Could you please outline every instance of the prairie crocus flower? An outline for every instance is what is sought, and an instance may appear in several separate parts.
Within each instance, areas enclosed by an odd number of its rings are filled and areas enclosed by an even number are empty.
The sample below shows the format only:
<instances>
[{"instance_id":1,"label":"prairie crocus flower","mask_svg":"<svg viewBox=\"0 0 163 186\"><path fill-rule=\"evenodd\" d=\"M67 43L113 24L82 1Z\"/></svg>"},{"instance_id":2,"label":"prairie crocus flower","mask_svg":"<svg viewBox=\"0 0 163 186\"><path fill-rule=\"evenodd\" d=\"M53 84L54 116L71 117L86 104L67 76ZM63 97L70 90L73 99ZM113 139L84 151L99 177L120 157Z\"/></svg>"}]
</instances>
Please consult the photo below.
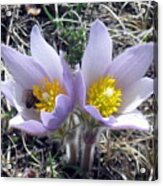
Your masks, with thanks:
<instances>
[{"instance_id":1,"label":"prairie crocus flower","mask_svg":"<svg viewBox=\"0 0 163 186\"><path fill-rule=\"evenodd\" d=\"M125 129L129 128L134 129L147 130L149 129L149 125L145 117L136 108L153 93L153 80L147 77L143 77L150 65L153 59L153 43L140 44L127 49L121 54L112 60L112 41L105 25L101 21L97 20L91 25L90 34L88 44L85 50L82 60L81 70L78 71L76 77L76 83L77 97L79 101L81 108L91 115L91 116L107 126L113 129Z\"/></svg>"},{"instance_id":2,"label":"prairie crocus flower","mask_svg":"<svg viewBox=\"0 0 163 186\"><path fill-rule=\"evenodd\" d=\"M1 46L2 57L5 62L6 67L13 76L13 80L2 82L1 90L9 101L11 105L15 107L18 112L17 116L16 116L9 121L9 126L14 128L19 129L32 135L44 135L57 129L65 119L73 107L73 81L72 76L65 61L56 52L43 38L38 27L34 26L31 33L31 52L32 56L28 56L24 55L9 47L4 45Z\"/></svg>"}]
</instances>

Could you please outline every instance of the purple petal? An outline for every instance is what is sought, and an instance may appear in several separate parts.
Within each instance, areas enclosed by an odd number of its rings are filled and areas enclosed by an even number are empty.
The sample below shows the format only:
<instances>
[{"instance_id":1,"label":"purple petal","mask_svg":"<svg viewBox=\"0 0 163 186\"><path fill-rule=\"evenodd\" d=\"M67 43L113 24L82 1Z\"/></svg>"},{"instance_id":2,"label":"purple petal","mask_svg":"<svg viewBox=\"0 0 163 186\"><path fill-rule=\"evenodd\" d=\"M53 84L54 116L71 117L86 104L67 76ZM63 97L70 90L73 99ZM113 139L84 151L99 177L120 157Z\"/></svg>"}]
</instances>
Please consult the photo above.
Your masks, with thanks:
<instances>
[{"instance_id":1,"label":"purple petal","mask_svg":"<svg viewBox=\"0 0 163 186\"><path fill-rule=\"evenodd\" d=\"M6 82L1 82L1 90L9 102L11 106L15 107L14 99L13 94L13 85L14 87L13 83L14 84L12 81L8 81Z\"/></svg>"},{"instance_id":2,"label":"purple petal","mask_svg":"<svg viewBox=\"0 0 163 186\"><path fill-rule=\"evenodd\" d=\"M58 55L54 49L45 41L41 34L39 29L37 25L36 25L32 28L31 37L31 51L32 55L36 60L46 71L48 75L48 76L51 80L58 79L62 82L62 75L63 71L59 56Z\"/></svg>"},{"instance_id":3,"label":"purple petal","mask_svg":"<svg viewBox=\"0 0 163 186\"><path fill-rule=\"evenodd\" d=\"M78 70L75 75L75 93L76 103L79 103L82 108L84 107L86 98L86 89L84 81L80 70Z\"/></svg>"},{"instance_id":4,"label":"purple petal","mask_svg":"<svg viewBox=\"0 0 163 186\"><path fill-rule=\"evenodd\" d=\"M121 115L116 118L117 120L117 122L110 124L110 128L115 129L133 129L144 130L148 131L150 128L149 124L147 120L143 115L142 113L136 110L137 111L135 111L131 113Z\"/></svg>"},{"instance_id":5,"label":"purple petal","mask_svg":"<svg viewBox=\"0 0 163 186\"><path fill-rule=\"evenodd\" d=\"M38 84L42 78L46 76L46 74L43 70L39 65L40 64L35 63L32 58L24 55L18 52L10 47L3 45L1 45L2 58L3 58L7 67L7 68L12 75L16 82L20 84L24 89L31 89L33 84Z\"/></svg>"},{"instance_id":6,"label":"purple petal","mask_svg":"<svg viewBox=\"0 0 163 186\"><path fill-rule=\"evenodd\" d=\"M154 89L154 84L153 79L145 77L137 81L131 85L126 89L124 90L122 94L123 94L122 99L123 100L122 102L121 109L120 107L119 112L124 112L122 113L129 112L130 112L134 110L144 101L153 93Z\"/></svg>"},{"instance_id":7,"label":"purple petal","mask_svg":"<svg viewBox=\"0 0 163 186\"><path fill-rule=\"evenodd\" d=\"M111 63L112 59L112 41L106 27L105 26L101 21L97 20L92 24L90 31L90 35L87 47L86 48L82 61L82 71L86 85L86 87L88 87L90 83L97 79L98 77L103 75L105 68Z\"/></svg>"},{"instance_id":8,"label":"purple petal","mask_svg":"<svg viewBox=\"0 0 163 186\"><path fill-rule=\"evenodd\" d=\"M73 80L73 76L67 63L64 59L62 55L61 57L61 60L63 68L63 82L66 89L68 95L73 99L74 99L74 85L73 87L74 83Z\"/></svg>"},{"instance_id":9,"label":"purple petal","mask_svg":"<svg viewBox=\"0 0 163 186\"><path fill-rule=\"evenodd\" d=\"M9 101L11 105L15 107L21 116L26 120L32 119L33 120L39 120L40 118L39 113L35 111L35 109L33 108L27 109L24 102L23 101L23 95L24 91L20 85L15 82L11 81L7 82L2 82L1 85L1 90Z\"/></svg>"},{"instance_id":10,"label":"purple petal","mask_svg":"<svg viewBox=\"0 0 163 186\"><path fill-rule=\"evenodd\" d=\"M24 121L24 120L21 115L18 115L16 116L9 121L9 126L13 128L18 129L31 135L38 136L42 136L46 135L52 131L47 130L43 125L43 124L37 121L33 120Z\"/></svg>"},{"instance_id":11,"label":"purple petal","mask_svg":"<svg viewBox=\"0 0 163 186\"><path fill-rule=\"evenodd\" d=\"M40 113L38 112L33 108L27 109L26 107L22 107L21 110L20 112L19 110L19 114L26 120L35 120L40 121Z\"/></svg>"},{"instance_id":12,"label":"purple petal","mask_svg":"<svg viewBox=\"0 0 163 186\"><path fill-rule=\"evenodd\" d=\"M123 53L117 57L116 57L108 70L108 75L115 77L117 80L118 86L122 88L126 88L127 87L139 79L145 74L153 60L153 56L154 44L152 43L147 43L149 44L145 44L137 45L128 49Z\"/></svg>"},{"instance_id":13,"label":"purple petal","mask_svg":"<svg viewBox=\"0 0 163 186\"><path fill-rule=\"evenodd\" d=\"M1 91L3 92L7 99L9 99L11 105L15 107L18 111L21 111L21 107L24 107L24 104L22 100L23 94L23 90L22 88L17 82L13 81L9 81L5 82L2 82L2 87Z\"/></svg>"},{"instance_id":14,"label":"purple petal","mask_svg":"<svg viewBox=\"0 0 163 186\"><path fill-rule=\"evenodd\" d=\"M54 130L58 128L63 122L66 118L71 110L72 110L73 106L71 99L68 96L60 94L61 95L57 96L56 101L56 107L54 111L50 113L48 112L41 112L41 119L45 127L49 129L50 130Z\"/></svg>"},{"instance_id":15,"label":"purple petal","mask_svg":"<svg viewBox=\"0 0 163 186\"><path fill-rule=\"evenodd\" d=\"M91 116L99 121L100 121L104 124L108 126L112 123L115 122L115 118L112 116L107 117L103 117L98 110L97 108L96 110L96 107L89 105L85 105L84 110L85 108L86 112L88 112Z\"/></svg>"}]
</instances>

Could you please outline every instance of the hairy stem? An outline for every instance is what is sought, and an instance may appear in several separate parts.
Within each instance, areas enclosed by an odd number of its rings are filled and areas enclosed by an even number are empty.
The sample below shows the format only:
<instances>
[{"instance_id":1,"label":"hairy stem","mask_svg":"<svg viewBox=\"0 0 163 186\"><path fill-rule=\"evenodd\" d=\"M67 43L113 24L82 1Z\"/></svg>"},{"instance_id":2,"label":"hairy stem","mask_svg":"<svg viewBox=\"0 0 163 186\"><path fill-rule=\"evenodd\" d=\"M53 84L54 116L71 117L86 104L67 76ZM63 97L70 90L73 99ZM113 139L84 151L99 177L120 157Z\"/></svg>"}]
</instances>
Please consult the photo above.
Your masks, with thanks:
<instances>
[{"instance_id":1,"label":"hairy stem","mask_svg":"<svg viewBox=\"0 0 163 186\"><path fill-rule=\"evenodd\" d=\"M94 159L94 154L96 153L94 153L96 142L97 136L97 132L92 130L87 131L83 136L82 145L82 149L81 166L82 170L88 172L91 170Z\"/></svg>"}]
</instances>

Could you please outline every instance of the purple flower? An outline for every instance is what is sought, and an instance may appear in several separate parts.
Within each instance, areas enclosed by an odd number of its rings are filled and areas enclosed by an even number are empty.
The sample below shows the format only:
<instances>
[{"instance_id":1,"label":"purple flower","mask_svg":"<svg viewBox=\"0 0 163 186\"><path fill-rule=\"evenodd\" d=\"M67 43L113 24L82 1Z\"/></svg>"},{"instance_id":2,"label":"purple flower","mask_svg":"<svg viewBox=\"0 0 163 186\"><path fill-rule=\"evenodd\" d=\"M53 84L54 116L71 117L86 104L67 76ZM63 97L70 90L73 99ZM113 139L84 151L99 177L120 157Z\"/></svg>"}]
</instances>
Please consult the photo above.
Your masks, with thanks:
<instances>
[{"instance_id":1,"label":"purple flower","mask_svg":"<svg viewBox=\"0 0 163 186\"><path fill-rule=\"evenodd\" d=\"M2 58L4 59L7 68L12 75L13 76L13 80L2 82L1 90L9 101L11 105L15 107L18 112L17 116L16 116L9 121L9 126L14 128L19 129L32 135L45 135L53 131L59 127L68 115L68 114L73 108L74 103L73 98L73 81L71 72L69 70L67 65L63 59L63 57L59 56L53 48L45 41L40 32L38 27L34 26L31 33L31 52L32 56L27 56L20 53L10 47L3 45L1 47Z\"/></svg>"},{"instance_id":2,"label":"purple flower","mask_svg":"<svg viewBox=\"0 0 163 186\"><path fill-rule=\"evenodd\" d=\"M96 20L91 27L89 40L82 59L82 63L81 70L78 71L76 75L76 88L77 92L76 96L82 109L88 113L94 118L98 120L110 128L115 129L124 129L129 128L134 129L147 130L149 129L149 125L146 119L141 112L136 109L137 107L153 93L153 80L147 77L143 77L148 69L153 59L153 51L154 43L140 44L127 49L121 54L112 60L112 41L104 24L100 21Z\"/></svg>"}]
</instances>

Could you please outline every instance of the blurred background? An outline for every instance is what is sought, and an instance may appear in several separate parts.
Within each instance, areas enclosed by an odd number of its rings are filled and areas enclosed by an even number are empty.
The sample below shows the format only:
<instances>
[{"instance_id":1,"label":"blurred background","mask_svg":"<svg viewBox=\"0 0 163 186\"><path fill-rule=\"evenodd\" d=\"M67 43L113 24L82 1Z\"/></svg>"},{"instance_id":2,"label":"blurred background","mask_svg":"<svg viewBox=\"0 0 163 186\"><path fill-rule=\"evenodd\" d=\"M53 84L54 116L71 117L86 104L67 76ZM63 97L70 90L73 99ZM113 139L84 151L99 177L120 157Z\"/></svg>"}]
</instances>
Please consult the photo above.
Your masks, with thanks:
<instances>
[{"instance_id":1,"label":"blurred background","mask_svg":"<svg viewBox=\"0 0 163 186\"><path fill-rule=\"evenodd\" d=\"M80 166L70 166L66 164L63 157L65 150L61 144L58 136L54 136L41 138L28 136L16 130L8 129L8 122L12 117L16 115L16 110L10 106L2 93L1 98L1 154L1 174L5 177L37 177L60 178L71 178L102 179L119 180L123 179L140 180L153 180L157 178L157 126L155 125L157 112L157 106L154 95L145 102L139 108L146 116L151 126L151 132L142 132L133 130L107 131L101 135L100 141L97 145L95 159L91 172L88 175L81 171ZM90 27L90 23L97 18L103 21L108 28L113 41L113 58L120 53L126 48L144 42L148 42L152 41L157 42L157 3L150 1L142 2L130 2L96 3L78 3L74 4L70 3L37 5L1 5L1 42L18 50L22 53L30 55L30 33L33 25L39 25L46 40L58 51L63 50L66 55L66 59L73 70L76 64L80 64L83 53L86 45ZM157 77L157 61L154 61L146 75L153 78ZM1 81L7 80L11 77L1 60Z\"/></svg>"}]
</instances>

